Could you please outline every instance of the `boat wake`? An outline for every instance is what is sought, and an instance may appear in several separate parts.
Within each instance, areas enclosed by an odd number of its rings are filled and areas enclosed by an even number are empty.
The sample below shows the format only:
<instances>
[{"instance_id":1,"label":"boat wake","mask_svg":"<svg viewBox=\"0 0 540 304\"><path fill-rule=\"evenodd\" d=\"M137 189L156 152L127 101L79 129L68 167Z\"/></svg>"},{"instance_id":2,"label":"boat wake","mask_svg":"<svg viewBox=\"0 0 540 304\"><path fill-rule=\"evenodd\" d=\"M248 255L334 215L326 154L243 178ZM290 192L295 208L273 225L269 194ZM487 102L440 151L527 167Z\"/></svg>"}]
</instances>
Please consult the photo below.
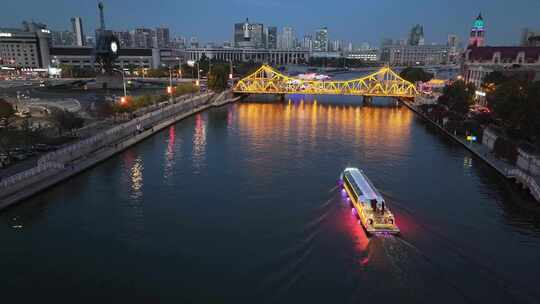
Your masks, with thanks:
<instances>
[{"instance_id":1,"label":"boat wake","mask_svg":"<svg viewBox=\"0 0 540 304\"><path fill-rule=\"evenodd\" d=\"M467 268L471 269L475 269L475 274L480 275L484 281L496 285L495 290L502 291L504 295L519 303L535 303L534 299L539 297L531 290L526 290L523 286L519 287L510 283L510 280L506 278L492 267L488 266L477 259L474 254L475 250L449 237L437 230L431 225L422 222L418 212L411 208L399 202L400 200L387 193L381 191L389 200L390 203L409 217L414 218L414 224L422 231L429 234L430 241L436 243L441 247L447 248L448 252L460 258L463 263L468 264ZM429 255L408 240L405 232L394 239L411 250L433 267L441 279L454 289L464 300L470 303L475 302L472 298L465 293L459 286L448 277L447 270L439 263Z\"/></svg>"}]
</instances>

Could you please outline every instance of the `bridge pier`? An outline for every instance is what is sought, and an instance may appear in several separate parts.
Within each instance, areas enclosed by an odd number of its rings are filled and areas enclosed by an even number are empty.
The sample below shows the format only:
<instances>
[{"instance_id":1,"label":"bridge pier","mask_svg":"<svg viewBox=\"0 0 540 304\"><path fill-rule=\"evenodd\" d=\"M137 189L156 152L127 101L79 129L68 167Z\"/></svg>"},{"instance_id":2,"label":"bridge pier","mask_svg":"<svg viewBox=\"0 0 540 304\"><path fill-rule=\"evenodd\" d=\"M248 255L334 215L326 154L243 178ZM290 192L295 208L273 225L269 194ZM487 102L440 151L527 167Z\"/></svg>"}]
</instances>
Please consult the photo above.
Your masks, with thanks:
<instances>
[{"instance_id":1,"label":"bridge pier","mask_svg":"<svg viewBox=\"0 0 540 304\"><path fill-rule=\"evenodd\" d=\"M372 104L372 100L373 100L372 96L363 96L363 104L366 105L370 105Z\"/></svg>"}]
</instances>

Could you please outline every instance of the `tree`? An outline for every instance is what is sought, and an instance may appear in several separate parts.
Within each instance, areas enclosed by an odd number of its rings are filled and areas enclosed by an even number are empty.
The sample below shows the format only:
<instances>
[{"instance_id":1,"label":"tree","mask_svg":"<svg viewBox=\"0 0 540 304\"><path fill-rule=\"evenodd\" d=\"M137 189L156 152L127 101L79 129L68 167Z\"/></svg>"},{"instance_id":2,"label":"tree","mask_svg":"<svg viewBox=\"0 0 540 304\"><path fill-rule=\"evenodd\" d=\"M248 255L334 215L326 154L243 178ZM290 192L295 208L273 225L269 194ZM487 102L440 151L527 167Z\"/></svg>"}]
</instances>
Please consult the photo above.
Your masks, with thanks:
<instances>
[{"instance_id":1,"label":"tree","mask_svg":"<svg viewBox=\"0 0 540 304\"><path fill-rule=\"evenodd\" d=\"M496 86L497 86L509 80L509 78L504 75L501 71L493 71L485 76L482 83L481 87L484 89L492 89Z\"/></svg>"},{"instance_id":2,"label":"tree","mask_svg":"<svg viewBox=\"0 0 540 304\"><path fill-rule=\"evenodd\" d=\"M12 117L14 115L15 111L10 103L3 99L0 99L0 119L8 119Z\"/></svg>"},{"instance_id":3,"label":"tree","mask_svg":"<svg viewBox=\"0 0 540 304\"><path fill-rule=\"evenodd\" d=\"M426 82L430 80L434 77L434 75L425 71L421 68L413 67L408 67L401 71L400 76L404 79L408 81L413 83L420 82Z\"/></svg>"},{"instance_id":4,"label":"tree","mask_svg":"<svg viewBox=\"0 0 540 304\"><path fill-rule=\"evenodd\" d=\"M208 87L211 89L218 91L226 89L227 87L228 82L229 66L228 64L217 64L212 66L212 68L211 72L208 77Z\"/></svg>"},{"instance_id":5,"label":"tree","mask_svg":"<svg viewBox=\"0 0 540 304\"><path fill-rule=\"evenodd\" d=\"M201 71L202 69L201 73L204 75L207 75L208 71L209 71L210 61L208 57L203 53L200 58L198 62L198 66ZM197 76L196 74L195 76Z\"/></svg>"},{"instance_id":6,"label":"tree","mask_svg":"<svg viewBox=\"0 0 540 304\"><path fill-rule=\"evenodd\" d=\"M505 124L510 135L519 138L528 140L533 142L540 143L540 122L537 117L540 117L540 82L528 83L524 83L518 80L512 79L497 85L493 92L488 93L489 99L494 112Z\"/></svg>"},{"instance_id":7,"label":"tree","mask_svg":"<svg viewBox=\"0 0 540 304\"><path fill-rule=\"evenodd\" d=\"M446 86L443 90L443 95L439 97L438 102L446 106L451 110L461 115L466 115L469 111L469 107L474 103L474 99L475 87L472 83L467 84L463 81L459 80L452 83Z\"/></svg>"},{"instance_id":8,"label":"tree","mask_svg":"<svg viewBox=\"0 0 540 304\"><path fill-rule=\"evenodd\" d=\"M73 66L65 64L60 64L59 68L61 69L61 77L64 78L72 78L73 76Z\"/></svg>"},{"instance_id":9,"label":"tree","mask_svg":"<svg viewBox=\"0 0 540 304\"><path fill-rule=\"evenodd\" d=\"M84 123L84 119L78 115L74 113L64 110L53 108L51 111L51 117L53 121L56 125L58 129L60 136L64 130L71 130L76 129L82 127Z\"/></svg>"}]
</instances>

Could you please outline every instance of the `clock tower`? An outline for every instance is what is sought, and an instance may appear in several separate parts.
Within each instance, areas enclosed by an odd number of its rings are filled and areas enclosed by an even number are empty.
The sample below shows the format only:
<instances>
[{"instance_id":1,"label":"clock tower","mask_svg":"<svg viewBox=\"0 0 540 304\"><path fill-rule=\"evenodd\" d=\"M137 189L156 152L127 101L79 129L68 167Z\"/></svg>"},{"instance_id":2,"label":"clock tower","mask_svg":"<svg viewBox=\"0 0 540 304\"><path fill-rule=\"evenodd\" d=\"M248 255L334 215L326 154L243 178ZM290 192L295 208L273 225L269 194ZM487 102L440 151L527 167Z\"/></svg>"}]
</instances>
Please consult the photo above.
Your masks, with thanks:
<instances>
[{"instance_id":1,"label":"clock tower","mask_svg":"<svg viewBox=\"0 0 540 304\"><path fill-rule=\"evenodd\" d=\"M476 47L480 47L485 46L485 24L481 14L480 13L474 22L470 33L469 42L469 46Z\"/></svg>"}]
</instances>

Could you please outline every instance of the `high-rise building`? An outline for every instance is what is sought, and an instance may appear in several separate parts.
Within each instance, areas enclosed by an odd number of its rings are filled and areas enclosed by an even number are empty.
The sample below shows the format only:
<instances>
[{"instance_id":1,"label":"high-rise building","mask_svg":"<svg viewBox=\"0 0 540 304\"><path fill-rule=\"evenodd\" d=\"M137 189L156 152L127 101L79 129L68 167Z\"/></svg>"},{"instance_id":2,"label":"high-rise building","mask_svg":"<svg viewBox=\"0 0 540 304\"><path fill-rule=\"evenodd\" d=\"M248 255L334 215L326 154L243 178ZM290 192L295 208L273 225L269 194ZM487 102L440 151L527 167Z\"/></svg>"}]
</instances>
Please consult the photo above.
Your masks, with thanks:
<instances>
[{"instance_id":1,"label":"high-rise building","mask_svg":"<svg viewBox=\"0 0 540 304\"><path fill-rule=\"evenodd\" d=\"M119 40L120 46L120 47L125 48L129 47L133 47L132 42L132 38L129 31L112 31L113 35Z\"/></svg>"},{"instance_id":2,"label":"high-rise building","mask_svg":"<svg viewBox=\"0 0 540 304\"><path fill-rule=\"evenodd\" d=\"M171 43L171 47L175 49L182 49L186 48L186 40L184 37L180 36L178 36L173 39Z\"/></svg>"},{"instance_id":3,"label":"high-rise building","mask_svg":"<svg viewBox=\"0 0 540 304\"><path fill-rule=\"evenodd\" d=\"M196 37L191 37L190 40L190 47L193 48L198 48L199 46L198 38Z\"/></svg>"},{"instance_id":4,"label":"high-rise building","mask_svg":"<svg viewBox=\"0 0 540 304\"><path fill-rule=\"evenodd\" d=\"M86 43L83 28L82 22L82 18L77 16L78 17L75 17L71 18L72 28L75 38L75 45L78 46L84 46Z\"/></svg>"},{"instance_id":5,"label":"high-rise building","mask_svg":"<svg viewBox=\"0 0 540 304\"><path fill-rule=\"evenodd\" d=\"M485 45L485 24L483 18L481 14L480 13L474 22L471 31L469 39L469 46L481 47Z\"/></svg>"},{"instance_id":6,"label":"high-rise building","mask_svg":"<svg viewBox=\"0 0 540 304\"><path fill-rule=\"evenodd\" d=\"M417 24L411 29L408 40L408 45L414 46L423 45L424 45L424 35L423 26L419 24Z\"/></svg>"},{"instance_id":7,"label":"high-rise building","mask_svg":"<svg viewBox=\"0 0 540 304\"><path fill-rule=\"evenodd\" d=\"M329 50L329 44L328 31L327 27L323 27L321 28L316 30L315 32L315 36L313 48L315 51L326 52Z\"/></svg>"},{"instance_id":8,"label":"high-rise building","mask_svg":"<svg viewBox=\"0 0 540 304\"><path fill-rule=\"evenodd\" d=\"M236 23L234 26L234 43L235 47L260 48L264 48L266 43L265 33L264 29L264 25L259 23L250 23L248 18L244 23Z\"/></svg>"},{"instance_id":9,"label":"high-rise building","mask_svg":"<svg viewBox=\"0 0 540 304\"><path fill-rule=\"evenodd\" d=\"M283 27L282 33L281 36L281 44L280 48L285 50L289 50L294 48L294 42L295 38L294 29L291 27Z\"/></svg>"},{"instance_id":10,"label":"high-rise building","mask_svg":"<svg viewBox=\"0 0 540 304\"><path fill-rule=\"evenodd\" d=\"M163 27L157 27L155 33L156 33L156 37L157 47L160 48L165 48L169 47L170 41L170 33L169 28Z\"/></svg>"},{"instance_id":11,"label":"high-rise building","mask_svg":"<svg viewBox=\"0 0 540 304\"><path fill-rule=\"evenodd\" d=\"M5 64L12 67L29 68L47 68L50 64L50 59L51 33L44 24L31 22L23 22L23 29L2 29L0 37L0 56Z\"/></svg>"},{"instance_id":12,"label":"high-rise building","mask_svg":"<svg viewBox=\"0 0 540 304\"><path fill-rule=\"evenodd\" d=\"M302 49L312 51L313 49L313 39L311 35L305 35L303 38L302 43L301 45Z\"/></svg>"},{"instance_id":13,"label":"high-rise building","mask_svg":"<svg viewBox=\"0 0 540 304\"><path fill-rule=\"evenodd\" d=\"M339 52L342 51L342 41L340 40L333 40L331 46L331 51L335 52Z\"/></svg>"},{"instance_id":14,"label":"high-rise building","mask_svg":"<svg viewBox=\"0 0 540 304\"><path fill-rule=\"evenodd\" d=\"M277 49L277 37L278 39L277 27L273 26L270 26L265 29L266 47L268 49Z\"/></svg>"},{"instance_id":15,"label":"high-rise building","mask_svg":"<svg viewBox=\"0 0 540 304\"><path fill-rule=\"evenodd\" d=\"M71 46L76 44L76 40L75 35L73 32L69 31L51 31L51 41L53 46Z\"/></svg>"},{"instance_id":16,"label":"high-rise building","mask_svg":"<svg viewBox=\"0 0 540 304\"><path fill-rule=\"evenodd\" d=\"M152 38L156 35L152 29L144 28L135 28L137 29L131 31L130 33L131 39L131 44L133 47L140 48L152 48L154 45L154 38Z\"/></svg>"}]
</instances>

